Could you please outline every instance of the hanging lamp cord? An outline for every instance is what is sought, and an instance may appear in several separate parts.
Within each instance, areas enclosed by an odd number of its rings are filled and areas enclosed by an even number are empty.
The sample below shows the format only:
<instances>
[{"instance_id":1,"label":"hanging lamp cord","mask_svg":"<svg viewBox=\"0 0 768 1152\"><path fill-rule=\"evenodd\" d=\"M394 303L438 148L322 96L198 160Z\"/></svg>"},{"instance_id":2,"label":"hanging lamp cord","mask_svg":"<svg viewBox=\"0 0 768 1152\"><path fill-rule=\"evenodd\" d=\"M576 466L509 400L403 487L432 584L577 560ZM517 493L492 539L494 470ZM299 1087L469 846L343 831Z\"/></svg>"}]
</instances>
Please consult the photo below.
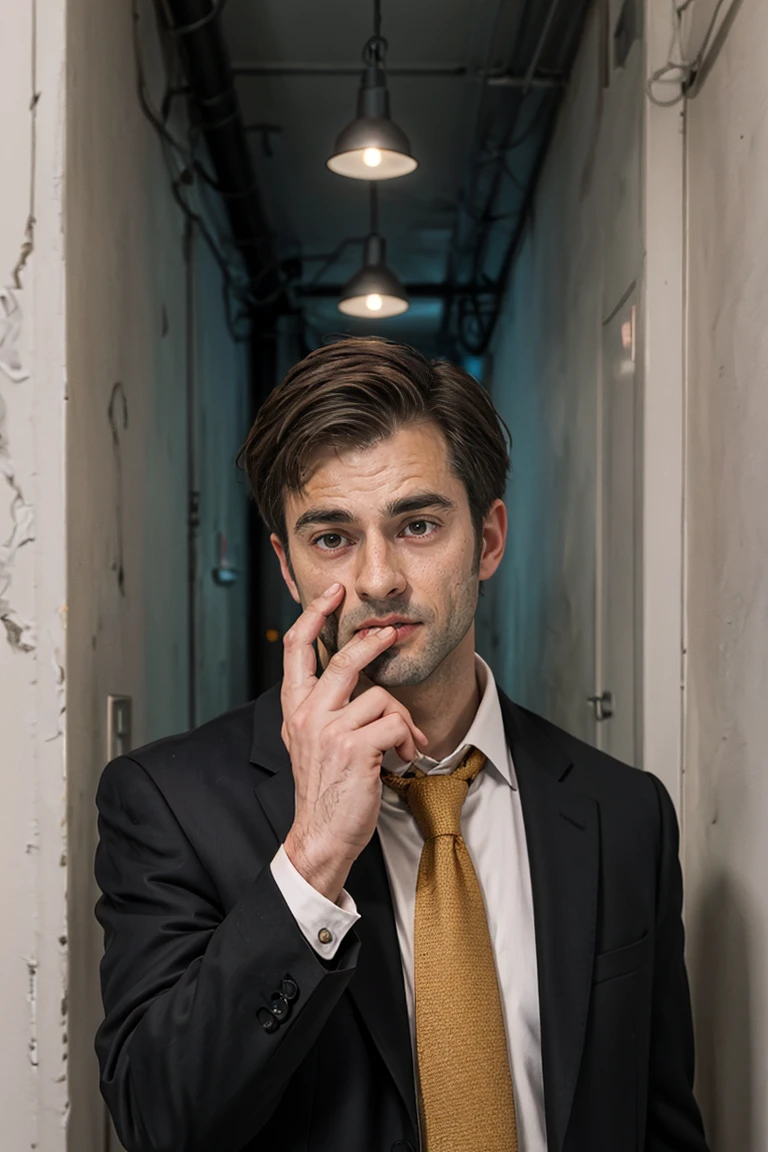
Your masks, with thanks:
<instances>
[{"instance_id":1,"label":"hanging lamp cord","mask_svg":"<svg viewBox=\"0 0 768 1152\"><path fill-rule=\"evenodd\" d=\"M367 42L363 50L363 60L367 66L384 66L388 44L381 32L382 23L381 0L374 0L374 34Z\"/></svg>"},{"instance_id":2,"label":"hanging lamp cord","mask_svg":"<svg viewBox=\"0 0 768 1152\"><path fill-rule=\"evenodd\" d=\"M377 235L379 231L378 193L378 187L376 181L371 181L369 185L370 191L370 234Z\"/></svg>"}]
</instances>

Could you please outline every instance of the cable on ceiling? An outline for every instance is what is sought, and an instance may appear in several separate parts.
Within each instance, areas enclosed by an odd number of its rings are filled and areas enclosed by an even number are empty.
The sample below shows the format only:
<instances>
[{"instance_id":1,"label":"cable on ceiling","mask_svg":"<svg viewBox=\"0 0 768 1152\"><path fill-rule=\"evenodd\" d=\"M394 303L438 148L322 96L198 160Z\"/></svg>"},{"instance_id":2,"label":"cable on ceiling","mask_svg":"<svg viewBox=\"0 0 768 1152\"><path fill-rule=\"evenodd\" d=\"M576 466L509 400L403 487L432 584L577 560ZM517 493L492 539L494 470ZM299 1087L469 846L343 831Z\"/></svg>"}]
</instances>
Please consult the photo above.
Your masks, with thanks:
<instances>
[{"instance_id":1,"label":"cable on ceiling","mask_svg":"<svg viewBox=\"0 0 768 1152\"><path fill-rule=\"evenodd\" d=\"M147 84L139 34L140 17L138 0L132 0L133 45L138 97L143 114L158 135L173 197L186 219L195 226L214 259L222 275L226 323L232 339L238 342L250 340L252 315L275 304L284 291L283 284L264 296L257 296L256 290L268 267L264 267L255 275L247 276L243 266L243 253L238 251L235 260L227 256L227 249L235 246L233 241L218 234L211 220L216 214L205 202L205 187L212 187L220 197L227 198L227 193L207 171L197 156L202 131L200 123L187 114L186 133L182 138L169 127L173 99L179 95L188 95L188 88L174 84L166 76L166 87L159 109L154 103ZM247 243L247 238L241 238L236 247ZM219 13L225 0L215 7Z\"/></svg>"},{"instance_id":2,"label":"cable on ceiling","mask_svg":"<svg viewBox=\"0 0 768 1152\"><path fill-rule=\"evenodd\" d=\"M704 63L725 0L717 0L712 16L699 49L692 61L684 59L682 40L682 26L685 13L694 4L696 0L671 0L673 29L667 61L664 65L652 72L646 83L646 94L653 104L660 107L673 107L687 98ZM676 89L671 96L665 99L656 95L655 88L661 84L673 85Z\"/></svg>"},{"instance_id":3,"label":"cable on ceiling","mask_svg":"<svg viewBox=\"0 0 768 1152\"><path fill-rule=\"evenodd\" d=\"M499 137L484 166L494 165L493 175L480 212L473 212L472 205L480 167L477 146L473 149L473 170L468 187L470 193L463 199L452 241L449 262L449 280L453 289L446 302L441 330L446 337L454 309L460 345L470 354L481 355L488 349L500 311L504 289L511 265L510 252L516 250L532 201L532 190L543 162L549 133L544 125L552 124L563 90L552 89L553 100L541 94L527 123L518 129L524 110L532 106L529 99L540 60L550 40L560 0L552 0L542 22L537 27L535 45L526 69L525 80ZM511 218L516 220L503 256L499 274L493 278L483 272L491 236L499 222ZM542 139L525 189L507 161L509 154L538 136ZM521 204L511 212L494 212L505 179L509 179L523 196ZM458 259L472 248L472 265L469 277L473 289L464 290L456 284ZM529 2L521 12L513 42L513 48L520 44L532 26L534 4ZM477 231L472 245L462 244L461 217L469 219ZM496 14L488 55L489 67L498 31L503 0ZM493 127L492 123L480 145L486 148ZM482 109L478 113L478 130L481 134ZM581 22L573 25L574 35Z\"/></svg>"},{"instance_id":4,"label":"cable on ceiling","mask_svg":"<svg viewBox=\"0 0 768 1152\"><path fill-rule=\"evenodd\" d=\"M169 23L168 30L169 34L173 36L184 36L200 30L221 16L229 0L218 0L209 12L197 20L181 26L171 26Z\"/></svg>"},{"instance_id":5,"label":"cable on ceiling","mask_svg":"<svg viewBox=\"0 0 768 1152\"><path fill-rule=\"evenodd\" d=\"M531 107L530 97L541 58L550 39L560 0L552 0L542 21L536 25L535 43L526 68L524 84L515 93L516 99L500 133L495 133L500 105L498 101L490 118L482 114L486 85L481 88L469 174L459 206L448 257L447 280L452 290L447 296L441 327L443 340L448 337L454 310L461 346L470 353L481 354L487 349L498 317L506 276L486 276L483 271L491 235L501 221L512 218L517 220L509 243L516 243L531 201L517 174L509 165L508 155L539 135L548 135L543 125L552 120L563 89L545 90L535 104L527 123L517 131L524 110ZM511 42L514 53L534 29L535 1L530 0L520 7ZM506 178L523 194L522 206L511 212L493 211ZM489 74L506 0L500 0L493 22L484 74ZM481 172L492 166L493 170L479 211L473 205ZM473 289L463 289L458 283L460 263L471 250L473 261L468 279ZM464 239L464 221L471 223L469 242ZM496 142L489 149L489 143L495 134ZM507 252L501 266L507 267ZM538 156L533 171L538 171ZM550 91L554 99L546 98Z\"/></svg>"}]
</instances>

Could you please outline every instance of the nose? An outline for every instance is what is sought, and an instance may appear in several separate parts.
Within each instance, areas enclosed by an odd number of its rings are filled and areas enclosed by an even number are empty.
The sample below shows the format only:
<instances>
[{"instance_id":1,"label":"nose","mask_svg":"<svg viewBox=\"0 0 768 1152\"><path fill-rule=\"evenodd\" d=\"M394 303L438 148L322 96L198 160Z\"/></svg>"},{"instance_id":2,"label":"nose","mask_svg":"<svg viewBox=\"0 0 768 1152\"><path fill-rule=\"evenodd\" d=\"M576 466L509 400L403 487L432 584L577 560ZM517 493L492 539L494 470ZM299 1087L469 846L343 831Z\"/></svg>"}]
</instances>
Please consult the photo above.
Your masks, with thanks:
<instances>
[{"instance_id":1,"label":"nose","mask_svg":"<svg viewBox=\"0 0 768 1152\"><path fill-rule=\"evenodd\" d=\"M407 586L407 580L398 563L395 545L384 538L368 538L358 553L358 562L355 577L355 589L360 600L383 600L402 595Z\"/></svg>"}]
</instances>

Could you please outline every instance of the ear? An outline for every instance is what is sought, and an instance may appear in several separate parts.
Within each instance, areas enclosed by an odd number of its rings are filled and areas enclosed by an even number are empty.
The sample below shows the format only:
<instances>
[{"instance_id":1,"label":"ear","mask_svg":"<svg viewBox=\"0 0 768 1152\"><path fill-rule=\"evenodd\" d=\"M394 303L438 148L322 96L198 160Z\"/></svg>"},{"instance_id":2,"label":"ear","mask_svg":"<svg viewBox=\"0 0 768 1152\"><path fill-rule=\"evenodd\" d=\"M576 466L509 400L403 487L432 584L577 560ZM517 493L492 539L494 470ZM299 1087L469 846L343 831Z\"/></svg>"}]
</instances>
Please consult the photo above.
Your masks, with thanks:
<instances>
[{"instance_id":1,"label":"ear","mask_svg":"<svg viewBox=\"0 0 768 1152\"><path fill-rule=\"evenodd\" d=\"M491 507L484 522L482 536L483 544L479 566L478 577L480 581L488 580L496 571L504 554L508 523L506 508L502 500L497 499Z\"/></svg>"},{"instance_id":2,"label":"ear","mask_svg":"<svg viewBox=\"0 0 768 1152\"><path fill-rule=\"evenodd\" d=\"M292 597L296 603L301 604L301 599L298 588L292 575L289 560L285 550L278 536L274 532L270 536L270 541L279 561L282 575L288 589Z\"/></svg>"}]
</instances>

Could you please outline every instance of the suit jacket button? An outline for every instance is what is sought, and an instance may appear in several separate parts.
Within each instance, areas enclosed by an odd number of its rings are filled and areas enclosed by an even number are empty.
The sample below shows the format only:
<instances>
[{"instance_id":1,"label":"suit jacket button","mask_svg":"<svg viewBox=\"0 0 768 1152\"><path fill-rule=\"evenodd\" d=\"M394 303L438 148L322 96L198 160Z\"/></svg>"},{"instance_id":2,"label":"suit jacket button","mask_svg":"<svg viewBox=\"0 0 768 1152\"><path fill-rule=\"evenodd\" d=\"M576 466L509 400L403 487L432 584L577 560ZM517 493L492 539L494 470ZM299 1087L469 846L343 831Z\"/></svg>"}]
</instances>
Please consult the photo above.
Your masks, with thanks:
<instances>
[{"instance_id":1,"label":"suit jacket button","mask_svg":"<svg viewBox=\"0 0 768 1152\"><path fill-rule=\"evenodd\" d=\"M263 1029L269 1033L276 1031L279 1027L278 1021L272 1013L267 1008L259 1008L256 1014L259 1021Z\"/></svg>"},{"instance_id":2,"label":"suit jacket button","mask_svg":"<svg viewBox=\"0 0 768 1152\"><path fill-rule=\"evenodd\" d=\"M294 979L287 974L281 981L281 989L282 993L289 1002L293 1002L298 997L298 986Z\"/></svg>"},{"instance_id":3,"label":"suit jacket button","mask_svg":"<svg viewBox=\"0 0 768 1152\"><path fill-rule=\"evenodd\" d=\"M279 993L273 993L271 996L269 1009L273 1016L280 1020L284 1019L289 1014L290 1006L286 997Z\"/></svg>"}]
</instances>

